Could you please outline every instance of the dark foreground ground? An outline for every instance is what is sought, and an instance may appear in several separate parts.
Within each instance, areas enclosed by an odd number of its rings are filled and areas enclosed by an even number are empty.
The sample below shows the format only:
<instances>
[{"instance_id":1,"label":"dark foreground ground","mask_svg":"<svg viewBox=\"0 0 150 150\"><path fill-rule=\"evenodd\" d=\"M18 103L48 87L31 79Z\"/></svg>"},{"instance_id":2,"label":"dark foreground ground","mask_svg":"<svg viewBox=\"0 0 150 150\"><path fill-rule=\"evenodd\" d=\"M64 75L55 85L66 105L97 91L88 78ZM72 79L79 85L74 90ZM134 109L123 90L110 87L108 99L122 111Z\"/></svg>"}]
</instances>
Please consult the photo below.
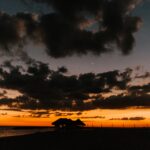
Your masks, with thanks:
<instances>
[{"instance_id":1,"label":"dark foreground ground","mask_svg":"<svg viewBox=\"0 0 150 150\"><path fill-rule=\"evenodd\" d=\"M22 136L5 138L1 138L0 141L0 150L150 150L150 129L146 128L136 129L130 129L108 128L99 128L101 129L91 128L93 129L83 128L85 129L67 130L68 131L63 130L46 133L38 133L31 135Z\"/></svg>"}]
</instances>

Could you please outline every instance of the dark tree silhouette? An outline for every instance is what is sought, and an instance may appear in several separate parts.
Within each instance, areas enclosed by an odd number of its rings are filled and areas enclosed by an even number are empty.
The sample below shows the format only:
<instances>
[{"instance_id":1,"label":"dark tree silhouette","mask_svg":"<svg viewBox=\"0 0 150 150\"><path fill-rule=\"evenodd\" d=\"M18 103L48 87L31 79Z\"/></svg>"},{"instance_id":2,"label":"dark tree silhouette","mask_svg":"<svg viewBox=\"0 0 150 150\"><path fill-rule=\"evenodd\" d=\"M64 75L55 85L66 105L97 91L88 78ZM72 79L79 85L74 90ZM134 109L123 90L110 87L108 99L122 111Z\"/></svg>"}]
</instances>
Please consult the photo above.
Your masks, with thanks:
<instances>
[{"instance_id":1,"label":"dark tree silhouette","mask_svg":"<svg viewBox=\"0 0 150 150\"><path fill-rule=\"evenodd\" d=\"M83 122L79 119L78 119L74 121L70 119L65 118L61 118L57 120L52 123L52 125L53 125L57 128L68 128L81 127L85 126L85 123Z\"/></svg>"}]
</instances>

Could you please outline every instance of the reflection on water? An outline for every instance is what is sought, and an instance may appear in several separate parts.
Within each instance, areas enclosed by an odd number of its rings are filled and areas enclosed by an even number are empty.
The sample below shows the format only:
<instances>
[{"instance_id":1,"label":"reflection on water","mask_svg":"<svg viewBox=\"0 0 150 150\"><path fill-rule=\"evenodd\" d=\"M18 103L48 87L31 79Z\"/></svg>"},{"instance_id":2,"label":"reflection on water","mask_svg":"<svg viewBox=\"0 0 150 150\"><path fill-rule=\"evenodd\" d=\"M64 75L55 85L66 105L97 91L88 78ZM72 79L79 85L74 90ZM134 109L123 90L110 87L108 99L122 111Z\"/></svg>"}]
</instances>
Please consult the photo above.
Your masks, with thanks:
<instances>
[{"instance_id":1,"label":"reflection on water","mask_svg":"<svg viewBox=\"0 0 150 150\"><path fill-rule=\"evenodd\" d=\"M53 131L54 129L53 128L49 128L35 129L15 129L8 127L9 128L5 127L4 128L0 128L0 137L4 137L15 136L24 135L31 134L39 132L44 132Z\"/></svg>"}]
</instances>

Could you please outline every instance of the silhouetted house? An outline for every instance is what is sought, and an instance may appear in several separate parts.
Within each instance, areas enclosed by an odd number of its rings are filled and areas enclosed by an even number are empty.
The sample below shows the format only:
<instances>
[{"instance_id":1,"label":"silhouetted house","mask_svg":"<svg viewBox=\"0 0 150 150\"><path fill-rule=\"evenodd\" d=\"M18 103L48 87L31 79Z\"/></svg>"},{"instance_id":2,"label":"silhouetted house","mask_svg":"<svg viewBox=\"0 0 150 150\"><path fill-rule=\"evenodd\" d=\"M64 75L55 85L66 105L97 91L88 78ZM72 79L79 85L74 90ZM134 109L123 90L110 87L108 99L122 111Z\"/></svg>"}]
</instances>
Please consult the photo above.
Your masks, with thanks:
<instances>
[{"instance_id":1,"label":"silhouetted house","mask_svg":"<svg viewBox=\"0 0 150 150\"><path fill-rule=\"evenodd\" d=\"M74 121L75 126L80 127L86 126L84 125L86 124L79 119L75 120L77 121Z\"/></svg>"},{"instance_id":2,"label":"silhouetted house","mask_svg":"<svg viewBox=\"0 0 150 150\"><path fill-rule=\"evenodd\" d=\"M78 119L75 121L74 121L70 119L65 118L61 118L57 120L52 123L52 125L53 125L57 128L67 128L82 127L86 125L79 119Z\"/></svg>"}]
</instances>

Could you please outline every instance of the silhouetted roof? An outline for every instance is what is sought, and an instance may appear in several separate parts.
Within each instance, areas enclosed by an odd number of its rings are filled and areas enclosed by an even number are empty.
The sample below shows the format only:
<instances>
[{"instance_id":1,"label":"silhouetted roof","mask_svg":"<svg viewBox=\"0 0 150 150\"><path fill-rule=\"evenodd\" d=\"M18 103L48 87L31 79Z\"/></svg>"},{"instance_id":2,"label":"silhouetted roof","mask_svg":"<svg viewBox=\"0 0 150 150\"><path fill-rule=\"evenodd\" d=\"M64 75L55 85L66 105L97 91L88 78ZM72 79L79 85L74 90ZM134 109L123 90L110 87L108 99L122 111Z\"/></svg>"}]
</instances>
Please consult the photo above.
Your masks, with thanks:
<instances>
[{"instance_id":1,"label":"silhouetted roof","mask_svg":"<svg viewBox=\"0 0 150 150\"><path fill-rule=\"evenodd\" d=\"M74 121L70 119L65 118L61 118L57 120L52 123L52 125L63 125L61 124L70 125L81 126L85 126L85 124L79 119L78 119L75 121Z\"/></svg>"},{"instance_id":2,"label":"silhouetted roof","mask_svg":"<svg viewBox=\"0 0 150 150\"><path fill-rule=\"evenodd\" d=\"M78 125L85 126L85 123L83 122L79 119L78 118L75 122L77 126Z\"/></svg>"},{"instance_id":3,"label":"silhouetted roof","mask_svg":"<svg viewBox=\"0 0 150 150\"><path fill-rule=\"evenodd\" d=\"M65 118L61 118L57 120L52 123L53 125L60 124L71 123L73 121L70 119Z\"/></svg>"}]
</instances>

